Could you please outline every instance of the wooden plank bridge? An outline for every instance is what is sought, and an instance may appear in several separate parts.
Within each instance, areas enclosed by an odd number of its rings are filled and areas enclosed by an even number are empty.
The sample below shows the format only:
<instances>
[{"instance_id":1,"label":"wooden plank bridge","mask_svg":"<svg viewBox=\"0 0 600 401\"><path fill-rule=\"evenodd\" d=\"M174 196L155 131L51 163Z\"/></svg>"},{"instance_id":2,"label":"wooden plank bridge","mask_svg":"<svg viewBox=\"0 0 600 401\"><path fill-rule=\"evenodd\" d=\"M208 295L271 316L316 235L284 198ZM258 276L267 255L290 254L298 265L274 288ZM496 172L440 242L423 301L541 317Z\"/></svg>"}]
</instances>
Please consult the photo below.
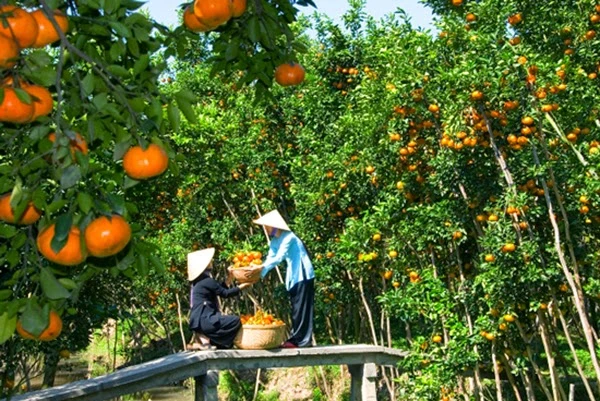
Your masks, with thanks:
<instances>
[{"instance_id":1,"label":"wooden plank bridge","mask_svg":"<svg viewBox=\"0 0 600 401\"><path fill-rule=\"evenodd\" d=\"M244 350L188 351L170 355L141 364L128 367L113 373L91 379L78 381L55 387L11 397L10 401L61 401L65 400L90 401L108 400L123 395L130 394L181 381L191 377L195 377L195 401L217 401L218 370L240 370L332 365L347 365L351 376L351 401L377 401L377 366L395 366L408 353L395 349L370 345L340 345L290 349L258 350Z\"/></svg>"}]
</instances>

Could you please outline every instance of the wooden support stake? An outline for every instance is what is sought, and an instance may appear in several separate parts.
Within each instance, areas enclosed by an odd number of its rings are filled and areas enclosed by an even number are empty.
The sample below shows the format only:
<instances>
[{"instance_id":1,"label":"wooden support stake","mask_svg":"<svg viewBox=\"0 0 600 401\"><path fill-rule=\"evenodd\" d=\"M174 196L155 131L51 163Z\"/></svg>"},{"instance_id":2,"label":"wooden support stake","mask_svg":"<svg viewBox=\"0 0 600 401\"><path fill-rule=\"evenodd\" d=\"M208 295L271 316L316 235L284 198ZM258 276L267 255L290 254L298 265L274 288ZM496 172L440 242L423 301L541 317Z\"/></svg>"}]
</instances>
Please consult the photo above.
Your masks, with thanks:
<instances>
[{"instance_id":1,"label":"wooden support stake","mask_svg":"<svg viewBox=\"0 0 600 401\"><path fill-rule=\"evenodd\" d=\"M194 401L218 401L218 393L219 371L210 370L205 375L195 376L195 396Z\"/></svg>"}]
</instances>

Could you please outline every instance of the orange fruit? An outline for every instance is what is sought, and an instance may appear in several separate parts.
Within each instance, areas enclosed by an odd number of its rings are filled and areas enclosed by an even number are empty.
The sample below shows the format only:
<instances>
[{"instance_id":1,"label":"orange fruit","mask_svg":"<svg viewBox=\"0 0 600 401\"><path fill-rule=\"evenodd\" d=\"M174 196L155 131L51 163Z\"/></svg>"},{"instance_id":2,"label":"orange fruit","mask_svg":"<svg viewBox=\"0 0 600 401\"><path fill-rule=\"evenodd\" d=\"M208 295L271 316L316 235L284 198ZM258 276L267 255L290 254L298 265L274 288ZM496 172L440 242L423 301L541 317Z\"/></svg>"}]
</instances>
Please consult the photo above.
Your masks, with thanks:
<instances>
[{"instance_id":1,"label":"orange fruit","mask_svg":"<svg viewBox=\"0 0 600 401\"><path fill-rule=\"evenodd\" d=\"M199 20L205 25L214 29L215 28L227 22L232 17L233 7L233 0L195 0L194 5L194 13Z\"/></svg>"},{"instance_id":2,"label":"orange fruit","mask_svg":"<svg viewBox=\"0 0 600 401\"><path fill-rule=\"evenodd\" d=\"M428 110L433 113L435 113L439 112L439 106L435 104L431 104L428 106Z\"/></svg>"},{"instance_id":3,"label":"orange fruit","mask_svg":"<svg viewBox=\"0 0 600 401\"><path fill-rule=\"evenodd\" d=\"M86 228L84 234L85 242L88 253L93 256L100 257L105 257L117 254L129 243L131 236L131 229L129 224L124 218L119 215L113 214L110 218L102 216L92 221Z\"/></svg>"},{"instance_id":4,"label":"orange fruit","mask_svg":"<svg viewBox=\"0 0 600 401\"><path fill-rule=\"evenodd\" d=\"M275 79L278 84L285 87L298 85L304 81L305 77L305 71L303 67L299 64L294 62L285 63L278 66L275 71Z\"/></svg>"},{"instance_id":5,"label":"orange fruit","mask_svg":"<svg viewBox=\"0 0 600 401\"><path fill-rule=\"evenodd\" d=\"M434 335L432 338L432 342L437 343L441 343L442 341L442 337L439 335Z\"/></svg>"},{"instance_id":6,"label":"orange fruit","mask_svg":"<svg viewBox=\"0 0 600 401\"><path fill-rule=\"evenodd\" d=\"M517 13L508 17L508 23L513 26L521 22L522 20L522 15L521 13Z\"/></svg>"},{"instance_id":7,"label":"orange fruit","mask_svg":"<svg viewBox=\"0 0 600 401\"><path fill-rule=\"evenodd\" d=\"M479 91L480 90L476 90L471 93L470 98L473 101L483 100L484 96L483 92Z\"/></svg>"},{"instance_id":8,"label":"orange fruit","mask_svg":"<svg viewBox=\"0 0 600 401\"><path fill-rule=\"evenodd\" d=\"M388 280L392 278L393 274L393 272L389 270L387 270L386 272L385 270L384 276L383 274L384 279Z\"/></svg>"},{"instance_id":9,"label":"orange fruit","mask_svg":"<svg viewBox=\"0 0 600 401\"><path fill-rule=\"evenodd\" d=\"M515 316L510 314L507 314L503 316L503 320L510 323L515 321L516 320Z\"/></svg>"},{"instance_id":10,"label":"orange fruit","mask_svg":"<svg viewBox=\"0 0 600 401\"><path fill-rule=\"evenodd\" d=\"M495 256L492 254L486 254L484 258L486 262L490 263L495 261Z\"/></svg>"},{"instance_id":11,"label":"orange fruit","mask_svg":"<svg viewBox=\"0 0 600 401\"><path fill-rule=\"evenodd\" d=\"M516 248L515 244L511 243L508 243L504 244L501 250L503 251L501 252L507 253L514 252Z\"/></svg>"},{"instance_id":12,"label":"orange fruit","mask_svg":"<svg viewBox=\"0 0 600 401\"><path fill-rule=\"evenodd\" d=\"M63 326L62 321L58 313L51 309L49 316L49 322L47 327L36 337L30 333L23 329L20 319L17 322L16 328L17 332L22 338L27 339L31 339L43 341L51 341L56 339L60 335Z\"/></svg>"},{"instance_id":13,"label":"orange fruit","mask_svg":"<svg viewBox=\"0 0 600 401\"><path fill-rule=\"evenodd\" d=\"M49 90L42 86L36 85L28 85L22 87L32 98L32 102L34 109L32 117L31 116L32 122L40 117L49 115L52 111L53 107L53 99L51 94Z\"/></svg>"},{"instance_id":14,"label":"orange fruit","mask_svg":"<svg viewBox=\"0 0 600 401\"><path fill-rule=\"evenodd\" d=\"M76 226L72 226L68 235L66 243L58 253L53 250L51 246L51 241L55 234L55 224L51 224L45 228L38 234L37 241L38 249L46 259L58 264L68 266L73 266L82 263L86 258L87 254L81 243L81 234L79 228Z\"/></svg>"},{"instance_id":15,"label":"orange fruit","mask_svg":"<svg viewBox=\"0 0 600 401\"><path fill-rule=\"evenodd\" d=\"M4 97L0 106L0 122L6 122L18 124L23 124L29 122L34 112L34 105L23 102L17 95L14 88L4 87L3 89L4 93ZM0 49L2 45L1 43L2 37L0 37Z\"/></svg>"},{"instance_id":16,"label":"orange fruit","mask_svg":"<svg viewBox=\"0 0 600 401\"><path fill-rule=\"evenodd\" d=\"M41 216L42 212L35 207L31 201L18 221L15 220L14 212L10 205L10 192L0 196L0 220L13 224L24 225L29 225L33 224L38 221Z\"/></svg>"},{"instance_id":17,"label":"orange fruit","mask_svg":"<svg viewBox=\"0 0 600 401\"><path fill-rule=\"evenodd\" d=\"M75 133L75 139L70 139L70 146L69 144L71 154L74 158L75 151L79 151L84 154L84 155L88 153L88 147L87 143L83 137L79 133ZM50 133L47 138L53 143L56 139L56 133Z\"/></svg>"},{"instance_id":18,"label":"orange fruit","mask_svg":"<svg viewBox=\"0 0 600 401\"><path fill-rule=\"evenodd\" d=\"M11 5L8 5L0 7L0 35L13 39L20 48L26 48L31 47L34 43L38 34L38 26L36 21L32 15L24 9Z\"/></svg>"},{"instance_id":19,"label":"orange fruit","mask_svg":"<svg viewBox=\"0 0 600 401\"><path fill-rule=\"evenodd\" d=\"M157 176L163 173L168 168L169 159L163 148L156 144L151 143L145 151L141 146L133 146L126 152L123 158L123 166L127 175L135 179L146 179Z\"/></svg>"},{"instance_id":20,"label":"orange fruit","mask_svg":"<svg viewBox=\"0 0 600 401\"><path fill-rule=\"evenodd\" d=\"M246 10L247 6L247 0L233 0L233 3L232 16L237 18L244 14Z\"/></svg>"},{"instance_id":21,"label":"orange fruit","mask_svg":"<svg viewBox=\"0 0 600 401\"><path fill-rule=\"evenodd\" d=\"M38 33L32 47L39 48L55 42L60 39L60 36L52 23L42 9L38 9L31 13L38 25ZM63 33L67 32L69 24L67 17L62 12L55 10L53 15L60 28Z\"/></svg>"},{"instance_id":22,"label":"orange fruit","mask_svg":"<svg viewBox=\"0 0 600 401\"><path fill-rule=\"evenodd\" d=\"M206 32L211 30L212 28L206 25L200 21L194 13L193 8L190 4L185 10L183 14L183 21L186 28L193 32Z\"/></svg>"}]
</instances>

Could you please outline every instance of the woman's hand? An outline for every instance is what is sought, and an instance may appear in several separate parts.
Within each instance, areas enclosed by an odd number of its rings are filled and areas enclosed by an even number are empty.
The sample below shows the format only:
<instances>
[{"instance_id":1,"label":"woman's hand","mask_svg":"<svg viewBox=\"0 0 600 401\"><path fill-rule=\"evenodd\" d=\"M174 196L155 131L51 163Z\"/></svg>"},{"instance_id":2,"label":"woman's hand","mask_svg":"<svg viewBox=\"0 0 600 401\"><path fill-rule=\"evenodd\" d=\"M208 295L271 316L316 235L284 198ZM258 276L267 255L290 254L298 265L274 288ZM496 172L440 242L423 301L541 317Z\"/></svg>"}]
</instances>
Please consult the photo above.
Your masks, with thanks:
<instances>
[{"instance_id":1,"label":"woman's hand","mask_svg":"<svg viewBox=\"0 0 600 401\"><path fill-rule=\"evenodd\" d=\"M246 289L245 288L249 287L254 283L250 283L246 282L247 283L242 283L237 286L241 289L240 290Z\"/></svg>"}]
</instances>

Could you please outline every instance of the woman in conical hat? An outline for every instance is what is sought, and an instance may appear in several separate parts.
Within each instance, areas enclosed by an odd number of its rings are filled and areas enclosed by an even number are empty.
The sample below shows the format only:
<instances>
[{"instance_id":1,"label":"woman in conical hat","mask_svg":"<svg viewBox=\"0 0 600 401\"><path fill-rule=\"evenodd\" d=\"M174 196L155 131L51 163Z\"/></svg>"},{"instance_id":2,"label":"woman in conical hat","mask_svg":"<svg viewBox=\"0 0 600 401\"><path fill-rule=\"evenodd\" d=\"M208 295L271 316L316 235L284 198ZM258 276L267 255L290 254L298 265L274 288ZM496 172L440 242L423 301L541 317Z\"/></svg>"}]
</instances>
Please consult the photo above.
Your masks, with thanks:
<instances>
[{"instance_id":1,"label":"woman in conical hat","mask_svg":"<svg viewBox=\"0 0 600 401\"><path fill-rule=\"evenodd\" d=\"M190 327L194 334L192 342L187 348L194 350L221 348L231 348L235 337L242 324L238 316L221 314L218 302L218 297L228 298L240 295L241 290L251 285L247 282L230 288L231 276L223 283L219 283L211 276L212 266L212 261L215 251L214 247L188 253L188 279L191 283L191 300Z\"/></svg>"},{"instance_id":2,"label":"woman in conical hat","mask_svg":"<svg viewBox=\"0 0 600 401\"><path fill-rule=\"evenodd\" d=\"M292 308L291 318L292 322L292 328L289 339L282 344L282 348L290 348L312 346L312 341L314 306L314 271L309 254L304 244L291 230L281 215L276 209L253 221L254 223L264 226L271 239L269 252L264 262L261 277L265 277L276 266L285 261L287 266L285 282L286 288L289 294Z\"/></svg>"}]
</instances>

